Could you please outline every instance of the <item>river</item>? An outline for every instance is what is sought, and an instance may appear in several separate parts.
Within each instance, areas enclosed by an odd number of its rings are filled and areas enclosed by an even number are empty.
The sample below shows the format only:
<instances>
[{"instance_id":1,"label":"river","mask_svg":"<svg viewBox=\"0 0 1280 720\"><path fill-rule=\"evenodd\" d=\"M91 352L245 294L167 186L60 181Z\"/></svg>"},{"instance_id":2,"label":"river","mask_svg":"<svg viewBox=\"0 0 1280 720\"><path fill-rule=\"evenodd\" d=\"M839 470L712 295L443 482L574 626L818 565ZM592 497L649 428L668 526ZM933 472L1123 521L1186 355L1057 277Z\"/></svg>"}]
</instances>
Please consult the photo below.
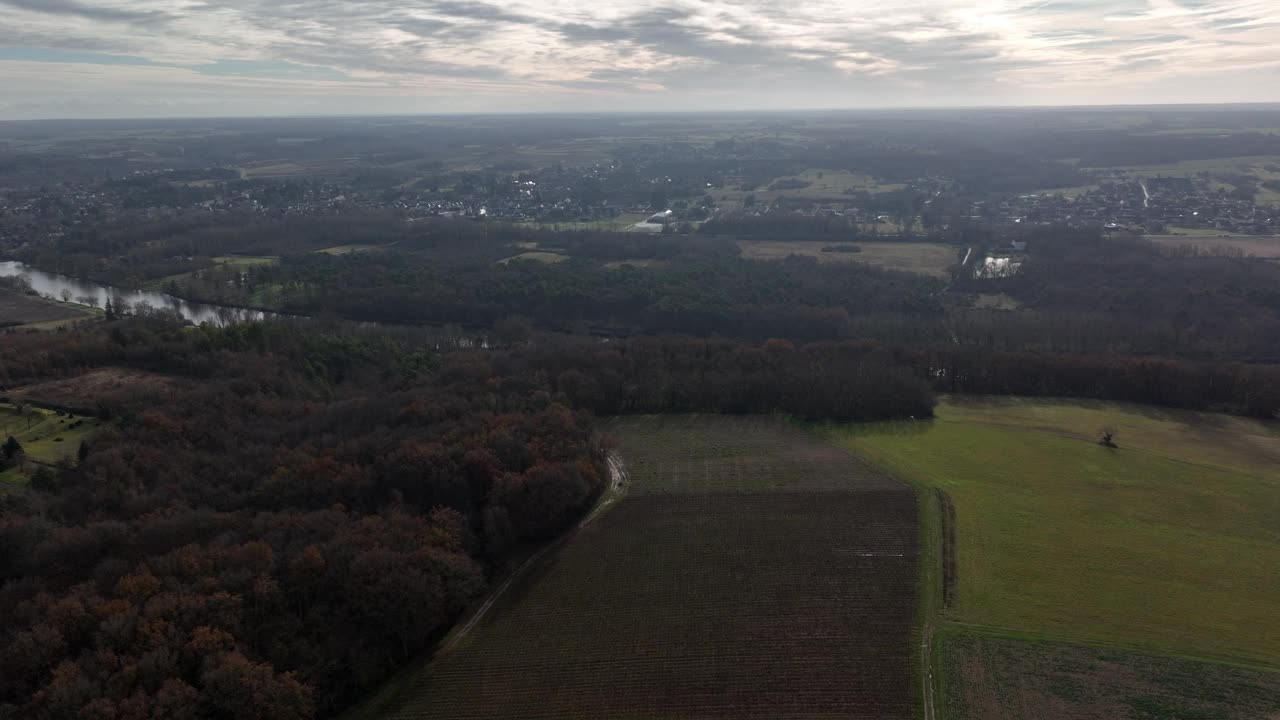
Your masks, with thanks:
<instances>
[{"instance_id":1,"label":"river","mask_svg":"<svg viewBox=\"0 0 1280 720\"><path fill-rule=\"evenodd\" d=\"M272 314L259 311L203 303L191 302L162 293L146 291L132 291L83 280L64 275L42 271L19 262L7 261L0 263L0 277L26 276L34 290L41 296L63 301L64 291L69 293L71 303L104 307L107 299L111 299L113 305L135 307L145 305L155 309L169 310L196 324L205 323L221 326L242 322L262 320Z\"/></svg>"}]
</instances>

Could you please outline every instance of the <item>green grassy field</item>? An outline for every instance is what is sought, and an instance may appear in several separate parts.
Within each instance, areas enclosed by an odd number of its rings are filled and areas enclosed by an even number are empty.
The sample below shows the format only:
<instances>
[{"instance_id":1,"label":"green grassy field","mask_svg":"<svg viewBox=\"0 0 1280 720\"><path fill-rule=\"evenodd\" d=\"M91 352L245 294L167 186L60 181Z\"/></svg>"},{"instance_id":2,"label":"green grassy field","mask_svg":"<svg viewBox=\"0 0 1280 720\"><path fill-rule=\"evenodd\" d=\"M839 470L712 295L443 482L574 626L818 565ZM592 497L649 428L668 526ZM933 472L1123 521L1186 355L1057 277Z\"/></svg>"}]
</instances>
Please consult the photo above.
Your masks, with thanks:
<instances>
[{"instance_id":1,"label":"green grassy field","mask_svg":"<svg viewBox=\"0 0 1280 720\"><path fill-rule=\"evenodd\" d=\"M91 308L11 291L5 289L0 291L0 327L16 327L39 330L52 330L94 317L101 312Z\"/></svg>"},{"instance_id":2,"label":"green grassy field","mask_svg":"<svg viewBox=\"0 0 1280 720\"><path fill-rule=\"evenodd\" d=\"M1070 198L1075 198L1092 191L1098 190L1100 186L1095 184L1077 186L1036 190L1029 194L1044 195L1060 195Z\"/></svg>"},{"instance_id":3,"label":"green grassy field","mask_svg":"<svg viewBox=\"0 0 1280 720\"><path fill-rule=\"evenodd\" d=\"M100 421L94 418L75 415L58 415L55 411L29 406L20 412L18 405L0 403L0 442L12 435L22 446L27 459L36 463L51 465L75 456L81 442L86 439L99 427ZM0 476L0 482L22 483L34 469L29 462L24 472L21 468L11 469ZM78 421L80 426L71 428Z\"/></svg>"},{"instance_id":4,"label":"green grassy field","mask_svg":"<svg viewBox=\"0 0 1280 720\"><path fill-rule=\"evenodd\" d=\"M497 600L491 612L427 666L407 673L349 718L413 718L490 720L788 718L797 719L914 718L917 520L915 493L870 466L792 426L762 418L632 418L609 426L629 477L627 496L533 565L528 574Z\"/></svg>"},{"instance_id":5,"label":"green grassy field","mask_svg":"<svg viewBox=\"0 0 1280 720\"><path fill-rule=\"evenodd\" d=\"M832 437L920 487L944 489L956 506L957 598L944 614L949 621L1016 631L1022 634L1197 657L1231 659L1280 667L1280 627L1273 620L1280 598L1280 433L1275 426L1235 418L1111 404L1016 400L942 403L936 421L834 430ZM1094 443L1102 426L1114 426L1120 449L1112 450Z\"/></svg>"},{"instance_id":6,"label":"green grassy field","mask_svg":"<svg viewBox=\"0 0 1280 720\"><path fill-rule=\"evenodd\" d=\"M279 263L279 256L257 256L229 255L227 256L217 256L210 258L215 266L238 268L242 269ZM187 272L168 276L150 281L143 286L147 289L162 292L169 288L172 283L185 284L194 278L195 272Z\"/></svg>"},{"instance_id":7,"label":"green grassy field","mask_svg":"<svg viewBox=\"0 0 1280 720\"><path fill-rule=\"evenodd\" d=\"M742 240L738 242L745 258L765 260L783 259L791 255L813 256L823 262L855 262L882 268L912 272L938 277L948 277L948 267L959 263L956 247L935 243L876 242L851 242L863 250L859 253L844 253L822 252L823 248L839 243L801 241L797 242Z\"/></svg>"},{"instance_id":8,"label":"green grassy field","mask_svg":"<svg viewBox=\"0 0 1280 720\"><path fill-rule=\"evenodd\" d=\"M394 243L386 245L351 244L336 246L322 249L315 252L331 255L344 255L354 253L368 252L391 247Z\"/></svg>"},{"instance_id":9,"label":"green grassy field","mask_svg":"<svg viewBox=\"0 0 1280 720\"><path fill-rule=\"evenodd\" d=\"M631 213L623 213L612 219L583 222L530 222L518 223L526 226L567 231L585 231L589 230L596 231L623 232L637 223L645 221L651 214Z\"/></svg>"},{"instance_id":10,"label":"green grassy field","mask_svg":"<svg viewBox=\"0 0 1280 720\"><path fill-rule=\"evenodd\" d=\"M279 260L279 256L247 256L236 255L232 256L220 256L212 258L215 264L237 267L249 267L274 264Z\"/></svg>"},{"instance_id":11,"label":"green grassy field","mask_svg":"<svg viewBox=\"0 0 1280 720\"><path fill-rule=\"evenodd\" d=\"M1280 674L1233 666L1063 643L1044 642L952 631L941 637L941 660L947 679L943 696L947 720L1271 720L1280 716Z\"/></svg>"},{"instance_id":12,"label":"green grassy field","mask_svg":"<svg viewBox=\"0 0 1280 720\"><path fill-rule=\"evenodd\" d=\"M767 185L757 193L757 198L787 197L801 199L842 199L848 197L846 191L864 191L875 194L903 189L905 185L898 183L881 183L870 175L840 170L811 168L798 175L781 178L774 180L797 180L810 183L809 187L795 189L769 190Z\"/></svg>"},{"instance_id":13,"label":"green grassy field","mask_svg":"<svg viewBox=\"0 0 1280 720\"><path fill-rule=\"evenodd\" d=\"M1274 175L1265 167L1280 164L1280 156L1244 156L1246 157L1214 158L1198 160L1190 160L1158 165L1142 165L1108 169L1120 169L1139 176L1191 176L1202 172L1215 173L1235 173L1248 174L1264 177Z\"/></svg>"},{"instance_id":14,"label":"green grassy field","mask_svg":"<svg viewBox=\"0 0 1280 720\"><path fill-rule=\"evenodd\" d=\"M906 185L895 183L881 183L868 174L841 170L810 168L797 175L776 178L753 189L745 190L731 181L726 187L708 190L724 209L740 209L746 196L754 196L758 202L771 202L780 198L814 201L846 202L854 198L845 191L859 192L864 191L875 194L903 189ZM785 180L797 180L808 183L808 187L770 190L774 183Z\"/></svg>"},{"instance_id":15,"label":"green grassy field","mask_svg":"<svg viewBox=\"0 0 1280 720\"><path fill-rule=\"evenodd\" d=\"M308 166L301 163L285 162L263 164L252 167L242 168L242 174L245 178L288 177L310 174L313 170Z\"/></svg>"},{"instance_id":16,"label":"green grassy field","mask_svg":"<svg viewBox=\"0 0 1280 720\"><path fill-rule=\"evenodd\" d=\"M498 261L499 264L508 264L515 261L531 261L554 264L566 261L570 259L568 256L557 253L541 251L529 251Z\"/></svg>"}]
</instances>

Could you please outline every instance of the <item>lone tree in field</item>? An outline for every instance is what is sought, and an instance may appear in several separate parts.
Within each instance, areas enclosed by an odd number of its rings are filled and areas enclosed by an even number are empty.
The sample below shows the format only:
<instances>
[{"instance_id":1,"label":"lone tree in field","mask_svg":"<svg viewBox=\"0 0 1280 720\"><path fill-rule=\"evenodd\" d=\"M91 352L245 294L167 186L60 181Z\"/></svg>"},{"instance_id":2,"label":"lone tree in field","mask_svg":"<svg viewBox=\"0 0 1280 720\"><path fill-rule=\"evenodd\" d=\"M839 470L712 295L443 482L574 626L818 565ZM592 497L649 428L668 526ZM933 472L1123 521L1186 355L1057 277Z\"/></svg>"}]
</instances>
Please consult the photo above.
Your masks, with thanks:
<instances>
[{"instance_id":1,"label":"lone tree in field","mask_svg":"<svg viewBox=\"0 0 1280 720\"><path fill-rule=\"evenodd\" d=\"M1100 445L1110 448L1118 448L1118 445L1115 443L1114 438L1116 434L1115 428L1111 426L1106 426L1101 429L1101 436L1099 442Z\"/></svg>"},{"instance_id":2,"label":"lone tree in field","mask_svg":"<svg viewBox=\"0 0 1280 720\"><path fill-rule=\"evenodd\" d=\"M3 445L2 449L5 460L10 461L23 452L23 447L11 434Z\"/></svg>"},{"instance_id":3,"label":"lone tree in field","mask_svg":"<svg viewBox=\"0 0 1280 720\"><path fill-rule=\"evenodd\" d=\"M16 407L19 418L25 418L27 422L27 427L29 430L37 414L31 407L23 403L19 403Z\"/></svg>"}]
</instances>

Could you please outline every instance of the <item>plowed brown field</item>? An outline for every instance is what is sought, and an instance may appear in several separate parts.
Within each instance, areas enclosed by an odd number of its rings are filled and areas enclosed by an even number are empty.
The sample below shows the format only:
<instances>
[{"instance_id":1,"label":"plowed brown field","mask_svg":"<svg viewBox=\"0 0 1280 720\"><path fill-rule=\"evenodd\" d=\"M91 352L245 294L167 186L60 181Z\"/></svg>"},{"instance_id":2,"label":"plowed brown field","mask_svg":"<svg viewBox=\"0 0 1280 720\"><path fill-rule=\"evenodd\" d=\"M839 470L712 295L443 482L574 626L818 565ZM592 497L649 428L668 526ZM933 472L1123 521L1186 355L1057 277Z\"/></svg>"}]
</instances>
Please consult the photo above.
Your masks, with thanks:
<instances>
[{"instance_id":1,"label":"plowed brown field","mask_svg":"<svg viewBox=\"0 0 1280 720\"><path fill-rule=\"evenodd\" d=\"M806 433L771 420L706 417L631 419L613 425L630 479L630 495L545 558L500 601L472 633L403 686L396 701L384 704L383 717L449 720L585 718L906 718L914 716L912 632L917 602L917 501L914 492Z\"/></svg>"}]
</instances>

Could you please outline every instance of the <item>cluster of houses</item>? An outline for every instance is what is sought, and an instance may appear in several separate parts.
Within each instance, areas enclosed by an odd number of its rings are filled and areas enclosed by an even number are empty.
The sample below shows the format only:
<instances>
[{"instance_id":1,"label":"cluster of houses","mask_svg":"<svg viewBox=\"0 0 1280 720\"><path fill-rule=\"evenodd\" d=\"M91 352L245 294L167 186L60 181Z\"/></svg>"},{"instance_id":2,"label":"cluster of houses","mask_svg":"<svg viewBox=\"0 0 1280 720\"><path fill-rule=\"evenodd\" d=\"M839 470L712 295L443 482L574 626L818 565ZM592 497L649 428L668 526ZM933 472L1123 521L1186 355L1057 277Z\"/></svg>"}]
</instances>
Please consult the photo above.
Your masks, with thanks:
<instances>
[{"instance_id":1,"label":"cluster of houses","mask_svg":"<svg viewBox=\"0 0 1280 720\"><path fill-rule=\"evenodd\" d=\"M1234 192L1206 178L1168 177L1127 179L1121 182L1108 182L1074 196L1058 193L1025 194L999 204L998 215L1013 222L1084 222L1100 224L1109 229L1155 233L1175 233L1183 229L1220 231L1225 234L1280 234L1280 208L1258 204L1246 193Z\"/></svg>"}]
</instances>

